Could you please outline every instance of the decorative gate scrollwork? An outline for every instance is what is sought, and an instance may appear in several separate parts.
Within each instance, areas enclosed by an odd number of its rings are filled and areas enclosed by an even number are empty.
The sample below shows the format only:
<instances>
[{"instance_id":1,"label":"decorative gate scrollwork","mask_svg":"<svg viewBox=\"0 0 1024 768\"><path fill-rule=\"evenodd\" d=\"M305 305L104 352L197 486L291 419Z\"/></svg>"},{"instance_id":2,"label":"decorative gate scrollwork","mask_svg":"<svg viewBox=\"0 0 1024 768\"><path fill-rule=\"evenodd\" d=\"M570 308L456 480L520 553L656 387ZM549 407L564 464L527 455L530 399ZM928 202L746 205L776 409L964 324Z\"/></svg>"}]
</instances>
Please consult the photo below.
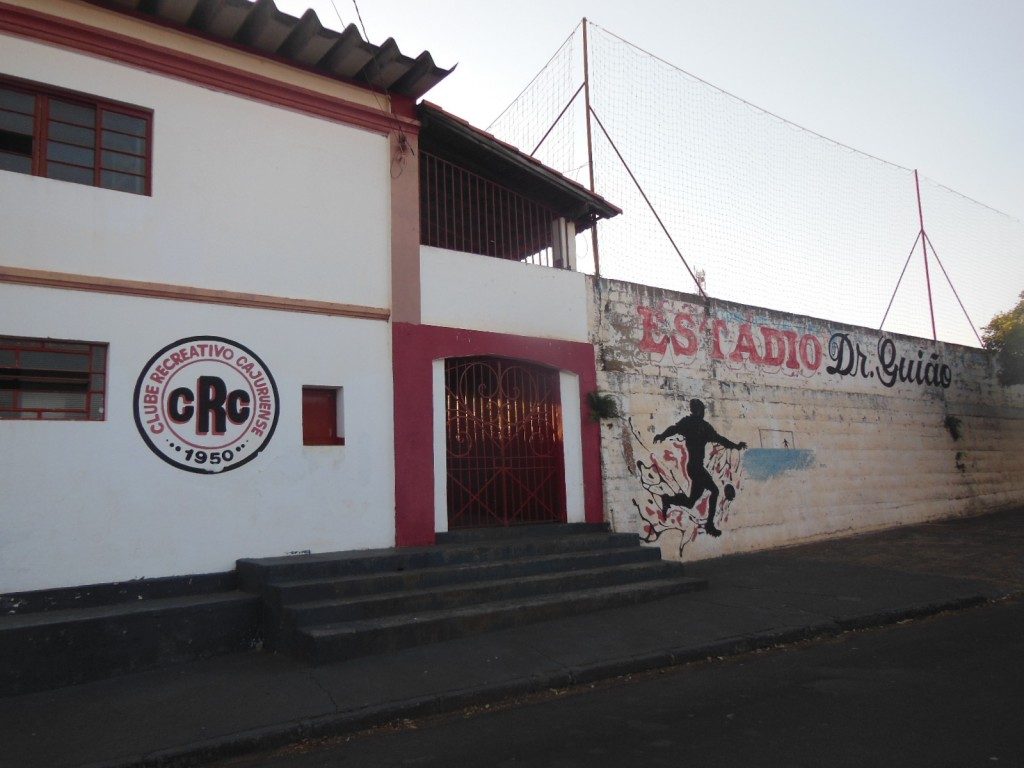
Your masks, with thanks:
<instances>
[{"instance_id":1,"label":"decorative gate scrollwork","mask_svg":"<svg viewBox=\"0 0 1024 768\"><path fill-rule=\"evenodd\" d=\"M502 358L463 358L446 361L447 487L449 528L514 525L565 521L564 457L558 371Z\"/></svg>"}]
</instances>

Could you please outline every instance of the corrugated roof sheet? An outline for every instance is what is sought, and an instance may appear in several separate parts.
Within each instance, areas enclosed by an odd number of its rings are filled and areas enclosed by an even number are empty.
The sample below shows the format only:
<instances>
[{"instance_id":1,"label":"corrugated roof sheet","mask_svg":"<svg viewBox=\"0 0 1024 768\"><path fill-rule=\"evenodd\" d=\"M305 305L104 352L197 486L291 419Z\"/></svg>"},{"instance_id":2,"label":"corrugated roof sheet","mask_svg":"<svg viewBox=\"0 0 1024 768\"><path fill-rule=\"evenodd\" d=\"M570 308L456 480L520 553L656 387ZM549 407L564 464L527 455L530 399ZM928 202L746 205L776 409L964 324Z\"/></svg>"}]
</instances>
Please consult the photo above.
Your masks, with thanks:
<instances>
[{"instance_id":1,"label":"corrugated roof sheet","mask_svg":"<svg viewBox=\"0 0 1024 768\"><path fill-rule=\"evenodd\" d=\"M418 99L453 70L438 68L427 50L413 58L402 53L392 37L378 46L364 40L355 25L350 24L341 32L324 27L313 10L307 10L300 19L280 11L272 0L93 0L93 4L150 18L186 30L192 30L217 40L247 48L259 53L288 61L328 76Z\"/></svg>"}]
</instances>

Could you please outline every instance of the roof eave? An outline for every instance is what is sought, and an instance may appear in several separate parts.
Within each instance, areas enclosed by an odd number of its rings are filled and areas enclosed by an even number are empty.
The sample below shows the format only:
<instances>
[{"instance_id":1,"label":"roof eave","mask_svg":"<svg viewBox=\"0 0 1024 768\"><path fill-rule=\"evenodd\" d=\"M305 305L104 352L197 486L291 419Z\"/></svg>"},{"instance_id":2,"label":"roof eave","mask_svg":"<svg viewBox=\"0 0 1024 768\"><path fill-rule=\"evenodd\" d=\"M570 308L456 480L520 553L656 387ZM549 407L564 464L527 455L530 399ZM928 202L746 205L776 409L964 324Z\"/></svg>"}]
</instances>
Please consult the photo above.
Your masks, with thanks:
<instances>
[{"instance_id":1,"label":"roof eave","mask_svg":"<svg viewBox=\"0 0 1024 768\"><path fill-rule=\"evenodd\" d=\"M504 142L429 102L421 102L419 106L421 114L426 113L423 122L427 131L432 120L438 121L448 130L458 135L460 140L467 141L522 171L543 184L553 188L576 203L576 211L570 215L581 231L589 227L595 219L607 219L622 213L620 208L511 145Z\"/></svg>"},{"instance_id":2,"label":"roof eave","mask_svg":"<svg viewBox=\"0 0 1024 768\"><path fill-rule=\"evenodd\" d=\"M391 38L379 47L364 40L356 27L350 24L341 32L323 26L315 12L308 9L300 19L280 11L272 0L183 0L172 2L153 2L149 0L85 0L91 4L270 58L333 79L365 88L417 100L455 69L438 68L428 50L413 58L403 54Z\"/></svg>"}]
</instances>

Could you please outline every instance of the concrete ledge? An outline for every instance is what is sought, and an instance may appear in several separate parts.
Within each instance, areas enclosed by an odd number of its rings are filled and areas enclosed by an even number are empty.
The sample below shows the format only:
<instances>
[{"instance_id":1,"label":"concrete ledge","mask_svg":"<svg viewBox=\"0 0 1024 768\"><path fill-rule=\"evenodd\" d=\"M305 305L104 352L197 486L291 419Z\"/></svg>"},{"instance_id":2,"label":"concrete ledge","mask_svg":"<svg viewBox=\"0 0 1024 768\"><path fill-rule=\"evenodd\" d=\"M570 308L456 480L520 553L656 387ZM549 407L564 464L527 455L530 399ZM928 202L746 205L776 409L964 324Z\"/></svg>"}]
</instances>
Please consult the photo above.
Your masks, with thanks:
<instances>
[{"instance_id":1,"label":"concrete ledge","mask_svg":"<svg viewBox=\"0 0 1024 768\"><path fill-rule=\"evenodd\" d=\"M148 600L232 591L237 589L237 574L233 571L226 572L133 580L33 591L8 593L0 595L0 617L30 613L102 606Z\"/></svg>"},{"instance_id":2,"label":"concrete ledge","mask_svg":"<svg viewBox=\"0 0 1024 768\"><path fill-rule=\"evenodd\" d=\"M258 599L239 592L226 592L91 607L74 610L52 610L0 618L0 696L9 696L43 690L250 648L258 637Z\"/></svg>"}]
</instances>

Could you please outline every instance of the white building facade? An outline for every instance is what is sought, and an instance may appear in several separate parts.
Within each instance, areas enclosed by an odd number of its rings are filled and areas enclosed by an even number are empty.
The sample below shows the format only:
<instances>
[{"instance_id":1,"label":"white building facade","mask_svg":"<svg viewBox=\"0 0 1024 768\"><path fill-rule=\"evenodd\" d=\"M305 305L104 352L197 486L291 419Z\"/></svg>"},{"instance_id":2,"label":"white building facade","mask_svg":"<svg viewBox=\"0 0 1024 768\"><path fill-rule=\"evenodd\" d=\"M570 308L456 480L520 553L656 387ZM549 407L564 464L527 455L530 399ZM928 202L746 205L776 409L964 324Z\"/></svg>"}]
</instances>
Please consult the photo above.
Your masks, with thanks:
<instances>
[{"instance_id":1,"label":"white building facade","mask_svg":"<svg viewBox=\"0 0 1024 768\"><path fill-rule=\"evenodd\" d=\"M596 387L594 355L586 326L586 279L574 270L574 234L618 209L514 149L417 98L447 74L425 53L409 59L390 41L379 47L363 41L356 30L326 31L311 12L296 20L269 3L13 1L0 3L0 352L0 593L16 594L132 580L231 572L238 558L429 544L450 527L602 521L599 428L587 415L585 396ZM457 376L493 377L494 390L458 389ZM465 454L452 446L465 439L492 446ZM468 413L478 432L463 434Z\"/></svg>"},{"instance_id":2,"label":"white building facade","mask_svg":"<svg viewBox=\"0 0 1024 768\"><path fill-rule=\"evenodd\" d=\"M0 4L0 118L3 122L0 179L0 369L5 377L0 424L1 477L0 592L14 592L139 578L230 570L236 558L300 551L391 546L394 542L394 481L390 336L392 217L392 141L416 126L372 91L167 27L93 6L58 1ZM335 407L336 423L303 428L304 397L308 408ZM159 422L149 423L146 399L163 386Z\"/></svg>"}]
</instances>

